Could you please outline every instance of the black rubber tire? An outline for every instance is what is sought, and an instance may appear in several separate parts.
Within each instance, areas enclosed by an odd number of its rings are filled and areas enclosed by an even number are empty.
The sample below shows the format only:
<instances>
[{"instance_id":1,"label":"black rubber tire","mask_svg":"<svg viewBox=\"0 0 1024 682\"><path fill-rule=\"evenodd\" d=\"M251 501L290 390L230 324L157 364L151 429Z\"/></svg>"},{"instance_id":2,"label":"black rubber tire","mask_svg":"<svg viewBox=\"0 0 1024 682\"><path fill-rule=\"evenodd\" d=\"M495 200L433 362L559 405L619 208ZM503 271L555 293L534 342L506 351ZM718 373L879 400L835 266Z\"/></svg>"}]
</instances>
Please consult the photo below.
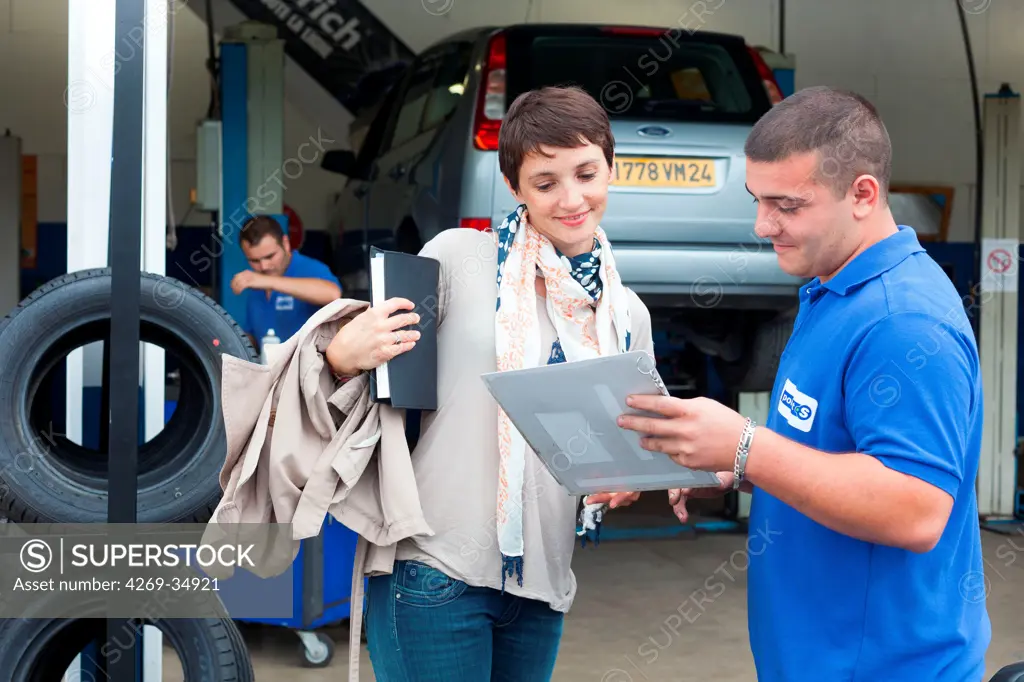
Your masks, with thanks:
<instances>
[{"instance_id":1,"label":"black rubber tire","mask_svg":"<svg viewBox=\"0 0 1024 682\"><path fill-rule=\"evenodd\" d=\"M0 514L16 522L87 523L107 520L107 457L102 453L76 445L59 434L46 433L46 379L71 349L109 337L111 280L109 267L68 273L40 287L0 322ZM208 521L222 493L218 478L227 454L220 395L221 353L257 362L257 354L247 336L222 307L198 290L172 278L142 272L140 290L140 338L165 348L179 360L182 382L178 408L159 435L139 448L138 523L202 523Z\"/></svg>"},{"instance_id":2,"label":"black rubber tire","mask_svg":"<svg viewBox=\"0 0 1024 682\"><path fill-rule=\"evenodd\" d=\"M991 678L990 682L1024 682L1024 661L1007 665L1002 668Z\"/></svg>"},{"instance_id":3,"label":"black rubber tire","mask_svg":"<svg viewBox=\"0 0 1024 682\"><path fill-rule=\"evenodd\" d=\"M422 243L419 230L414 221L410 218L405 218L396 232L395 243L396 250L403 253L414 254L418 254L422 247Z\"/></svg>"},{"instance_id":4,"label":"black rubber tire","mask_svg":"<svg viewBox=\"0 0 1024 682\"><path fill-rule=\"evenodd\" d=\"M114 658L119 642L126 644L131 634L115 635L111 645L105 643L106 623L104 619L83 618L79 619L11 619L0 621L0 666L5 682L59 682L77 654L91 642L98 641L101 653L107 658ZM169 618L144 623L156 626L163 634L164 640L178 653L186 682L253 682L255 677L249 653L236 624L230 619L208 618Z\"/></svg>"},{"instance_id":5,"label":"black rubber tire","mask_svg":"<svg viewBox=\"0 0 1024 682\"><path fill-rule=\"evenodd\" d=\"M717 357L712 360L715 370L728 393L745 393L770 392L773 388L781 356L792 333L796 310L794 309L782 313L755 326L744 340L744 348L741 358L734 362L726 362Z\"/></svg>"}]
</instances>

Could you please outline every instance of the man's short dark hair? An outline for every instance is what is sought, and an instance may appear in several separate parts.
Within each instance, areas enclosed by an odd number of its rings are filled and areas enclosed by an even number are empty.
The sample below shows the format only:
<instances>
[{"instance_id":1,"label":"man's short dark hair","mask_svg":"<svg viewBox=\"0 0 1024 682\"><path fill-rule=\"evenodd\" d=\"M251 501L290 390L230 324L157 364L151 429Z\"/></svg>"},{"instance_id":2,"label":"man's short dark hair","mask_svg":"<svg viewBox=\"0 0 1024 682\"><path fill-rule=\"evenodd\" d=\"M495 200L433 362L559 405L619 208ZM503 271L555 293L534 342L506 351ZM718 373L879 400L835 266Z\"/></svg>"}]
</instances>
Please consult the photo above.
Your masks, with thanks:
<instances>
[{"instance_id":1,"label":"man's short dark hair","mask_svg":"<svg viewBox=\"0 0 1024 682\"><path fill-rule=\"evenodd\" d=\"M745 144L745 154L751 161L771 163L781 161L792 155L817 151L820 158L814 180L830 187L837 198L845 196L856 177L866 173L874 176L879 183L882 202L887 201L891 172L892 148L887 131L875 107L864 96L848 91L820 86L802 89L776 105L756 123Z\"/></svg>"},{"instance_id":2,"label":"man's short dark hair","mask_svg":"<svg viewBox=\"0 0 1024 682\"><path fill-rule=\"evenodd\" d=\"M284 238L284 232L279 222L271 216L262 215L250 218L244 223L240 233L240 239L250 245L256 245L265 237L269 235L274 237L277 242L283 246Z\"/></svg>"},{"instance_id":3,"label":"man's short dark hair","mask_svg":"<svg viewBox=\"0 0 1024 682\"><path fill-rule=\"evenodd\" d=\"M614 161L614 141L607 113L593 97L581 88L569 86L565 87L546 87L524 93L516 98L506 114L499 133L499 166L502 173L508 180L513 190L519 191L519 171L526 156L532 152L539 152L540 145L564 148L578 147L591 143L601 148L610 167Z\"/></svg>"}]
</instances>

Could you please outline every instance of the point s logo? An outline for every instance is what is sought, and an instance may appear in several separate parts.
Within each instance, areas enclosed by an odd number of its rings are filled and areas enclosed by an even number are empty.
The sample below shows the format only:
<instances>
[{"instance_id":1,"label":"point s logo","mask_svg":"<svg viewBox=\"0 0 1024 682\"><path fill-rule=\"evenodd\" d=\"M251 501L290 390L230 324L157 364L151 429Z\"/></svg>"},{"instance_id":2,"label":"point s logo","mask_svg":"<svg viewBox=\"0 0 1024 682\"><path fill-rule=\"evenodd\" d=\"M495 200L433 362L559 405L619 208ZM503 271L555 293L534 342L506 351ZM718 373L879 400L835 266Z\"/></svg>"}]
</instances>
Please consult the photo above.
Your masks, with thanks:
<instances>
[{"instance_id":1,"label":"point s logo","mask_svg":"<svg viewBox=\"0 0 1024 682\"><path fill-rule=\"evenodd\" d=\"M810 432L817 411L818 401L814 398L800 391L792 381L787 379L782 390L777 407L778 411L790 426L805 433Z\"/></svg>"},{"instance_id":2,"label":"point s logo","mask_svg":"<svg viewBox=\"0 0 1024 682\"><path fill-rule=\"evenodd\" d=\"M809 405L798 403L791 393L784 391L781 401L790 412L800 420L805 421L811 417L813 413Z\"/></svg>"}]
</instances>

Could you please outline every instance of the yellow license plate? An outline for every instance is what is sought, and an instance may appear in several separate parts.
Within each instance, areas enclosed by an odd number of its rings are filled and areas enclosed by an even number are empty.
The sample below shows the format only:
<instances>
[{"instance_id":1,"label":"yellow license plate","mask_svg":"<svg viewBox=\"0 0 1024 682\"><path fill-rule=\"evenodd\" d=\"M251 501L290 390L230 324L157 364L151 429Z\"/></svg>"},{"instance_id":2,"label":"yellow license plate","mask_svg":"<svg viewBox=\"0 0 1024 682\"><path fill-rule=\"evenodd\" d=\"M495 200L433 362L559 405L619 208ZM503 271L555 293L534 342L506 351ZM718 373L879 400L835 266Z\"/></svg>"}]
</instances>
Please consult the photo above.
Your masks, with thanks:
<instances>
[{"instance_id":1,"label":"yellow license plate","mask_svg":"<svg viewBox=\"0 0 1024 682\"><path fill-rule=\"evenodd\" d=\"M613 183L618 186L631 187L672 188L694 188L715 186L715 165L713 160L669 157L625 157L615 159L617 177Z\"/></svg>"}]
</instances>

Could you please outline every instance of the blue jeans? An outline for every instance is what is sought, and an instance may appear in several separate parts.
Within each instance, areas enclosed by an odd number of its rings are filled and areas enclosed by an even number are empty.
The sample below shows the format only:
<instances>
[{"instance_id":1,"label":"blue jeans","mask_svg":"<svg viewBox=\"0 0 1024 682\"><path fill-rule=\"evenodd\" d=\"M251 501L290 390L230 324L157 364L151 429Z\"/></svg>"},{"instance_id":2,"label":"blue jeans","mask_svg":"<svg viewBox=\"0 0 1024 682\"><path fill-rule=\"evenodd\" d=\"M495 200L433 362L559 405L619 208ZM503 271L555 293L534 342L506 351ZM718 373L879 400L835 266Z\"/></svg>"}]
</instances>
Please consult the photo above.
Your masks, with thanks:
<instances>
[{"instance_id":1,"label":"blue jeans","mask_svg":"<svg viewBox=\"0 0 1024 682\"><path fill-rule=\"evenodd\" d=\"M367 585L366 626L369 654L378 682L544 682L551 679L559 647L564 616L545 603L516 596L489 588L474 587L416 561L397 561L391 575L370 577Z\"/></svg>"}]
</instances>

